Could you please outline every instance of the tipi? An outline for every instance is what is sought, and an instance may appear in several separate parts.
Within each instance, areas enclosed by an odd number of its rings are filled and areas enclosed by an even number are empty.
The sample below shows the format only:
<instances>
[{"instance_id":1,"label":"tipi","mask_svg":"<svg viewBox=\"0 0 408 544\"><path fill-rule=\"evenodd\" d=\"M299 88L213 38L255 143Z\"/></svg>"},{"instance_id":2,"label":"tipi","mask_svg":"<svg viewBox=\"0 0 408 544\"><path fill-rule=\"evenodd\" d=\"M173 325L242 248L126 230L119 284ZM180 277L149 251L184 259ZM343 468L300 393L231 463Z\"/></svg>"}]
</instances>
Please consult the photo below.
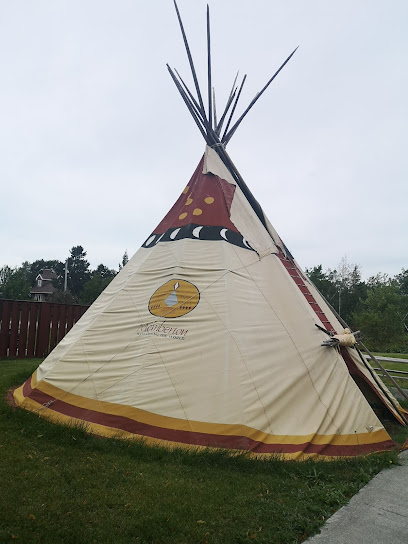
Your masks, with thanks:
<instances>
[{"instance_id":1,"label":"tipi","mask_svg":"<svg viewBox=\"0 0 408 544\"><path fill-rule=\"evenodd\" d=\"M352 456L395 447L374 410L386 412L404 425L404 410L366 363L351 334L334 337L344 328L314 286L307 279L253 197L224 149L243 117L221 137L221 127L229 109L235 110L237 90L233 91L221 120L215 120L209 57L209 111L206 115L182 23L179 18L197 90L196 100L172 70L168 69L208 144L194 174L167 215L93 305L27 381L13 393L17 405L50 419L68 423L85 422L91 432L104 436L143 437L147 443L246 450L257 455L281 454L285 458ZM342 345L348 337L349 347Z\"/></svg>"}]
</instances>

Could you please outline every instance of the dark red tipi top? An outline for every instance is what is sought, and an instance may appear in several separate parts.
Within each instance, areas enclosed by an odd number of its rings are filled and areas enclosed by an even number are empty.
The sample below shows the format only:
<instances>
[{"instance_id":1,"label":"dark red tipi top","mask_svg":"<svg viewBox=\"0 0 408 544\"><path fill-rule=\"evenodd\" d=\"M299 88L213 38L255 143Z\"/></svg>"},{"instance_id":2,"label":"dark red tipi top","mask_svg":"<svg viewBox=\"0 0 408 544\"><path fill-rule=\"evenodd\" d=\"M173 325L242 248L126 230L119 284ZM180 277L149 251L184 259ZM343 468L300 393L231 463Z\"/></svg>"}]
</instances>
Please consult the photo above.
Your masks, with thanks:
<instances>
[{"instance_id":1,"label":"dark red tipi top","mask_svg":"<svg viewBox=\"0 0 408 544\"><path fill-rule=\"evenodd\" d=\"M202 157L191 179L173 206L142 246L146 248L151 248L159 242L166 242L188 238L203 240L225 241L247 249L252 249L231 220L230 215L231 205L235 194L236 186L211 173L203 174L204 157Z\"/></svg>"}]
</instances>

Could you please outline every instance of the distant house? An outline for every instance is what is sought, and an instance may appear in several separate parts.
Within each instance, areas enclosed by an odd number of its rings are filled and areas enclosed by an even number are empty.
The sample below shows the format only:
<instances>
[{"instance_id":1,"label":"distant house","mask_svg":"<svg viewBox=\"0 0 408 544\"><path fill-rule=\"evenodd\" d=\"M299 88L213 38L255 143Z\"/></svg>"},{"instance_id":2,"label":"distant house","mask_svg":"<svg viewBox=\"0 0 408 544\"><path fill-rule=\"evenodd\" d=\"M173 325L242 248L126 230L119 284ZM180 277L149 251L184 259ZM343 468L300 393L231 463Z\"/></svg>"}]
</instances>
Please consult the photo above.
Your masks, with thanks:
<instances>
[{"instance_id":1,"label":"distant house","mask_svg":"<svg viewBox=\"0 0 408 544\"><path fill-rule=\"evenodd\" d=\"M42 302L47 301L53 293L57 290L53 284L53 280L57 279L57 275L54 270L50 269L42 269L36 278L34 287L30 291L31 298L35 301Z\"/></svg>"}]
</instances>

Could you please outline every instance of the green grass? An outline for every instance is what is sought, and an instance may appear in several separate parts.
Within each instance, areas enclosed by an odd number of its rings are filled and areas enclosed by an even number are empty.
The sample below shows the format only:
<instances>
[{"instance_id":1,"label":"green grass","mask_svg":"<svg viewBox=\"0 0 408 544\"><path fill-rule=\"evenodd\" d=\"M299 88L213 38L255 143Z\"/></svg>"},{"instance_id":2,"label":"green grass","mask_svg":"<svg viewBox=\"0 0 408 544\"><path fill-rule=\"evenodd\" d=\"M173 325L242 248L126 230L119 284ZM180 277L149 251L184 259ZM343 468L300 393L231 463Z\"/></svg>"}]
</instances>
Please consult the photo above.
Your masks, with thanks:
<instances>
[{"instance_id":1,"label":"green grass","mask_svg":"<svg viewBox=\"0 0 408 544\"><path fill-rule=\"evenodd\" d=\"M387 370L399 370L403 371L408 372L408 364L402 363L395 363L388 361L380 361L381 365ZM408 359L408 354L382 353L374 353L374 356L385 357L390 357L404 359ZM396 375L392 375L395 380L401 388L408 389L408 380L399 379ZM380 377L388 387L393 387L393 383L386 377L383 377L382 373L378 372ZM370 364L373 368L377 368L377 362L370 360Z\"/></svg>"},{"instance_id":2,"label":"green grass","mask_svg":"<svg viewBox=\"0 0 408 544\"><path fill-rule=\"evenodd\" d=\"M316 532L326 519L382 469L398 462L396 451L355 459L332 462L284 462L276 458L266 461L251 460L243 455L231 456L227 451L170 451L157 447L147 447L143 443L102 439L86 434L83 429L54 425L31 413L7 406L2 393L0 400L0 477L3 491L0 495L0 542L17 542L45 544L128 543L188 544L203 543L237 544L251 542L289 544L301 542L308 536ZM41 361L0 360L0 390L22 383Z\"/></svg>"}]
</instances>

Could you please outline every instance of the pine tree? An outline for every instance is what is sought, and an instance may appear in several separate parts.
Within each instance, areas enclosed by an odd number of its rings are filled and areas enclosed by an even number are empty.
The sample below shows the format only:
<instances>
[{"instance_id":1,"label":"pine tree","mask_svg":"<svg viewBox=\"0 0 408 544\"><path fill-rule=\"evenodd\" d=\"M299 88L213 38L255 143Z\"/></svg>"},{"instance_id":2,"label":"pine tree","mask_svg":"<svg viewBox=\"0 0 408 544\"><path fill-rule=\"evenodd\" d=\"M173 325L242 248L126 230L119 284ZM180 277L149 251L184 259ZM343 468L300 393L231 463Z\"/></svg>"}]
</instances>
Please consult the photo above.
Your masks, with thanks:
<instances>
[{"instance_id":1,"label":"pine tree","mask_svg":"<svg viewBox=\"0 0 408 544\"><path fill-rule=\"evenodd\" d=\"M90 264L85 258L87 254L82 246L78 245L71 248L70 253L71 255L68 259L68 289L70 290L74 297L79 297L85 285L91 276L89 268Z\"/></svg>"},{"instance_id":2,"label":"pine tree","mask_svg":"<svg viewBox=\"0 0 408 544\"><path fill-rule=\"evenodd\" d=\"M127 250L125 250L125 252L122 258L122 261L123 262L119 263L119 270L120 270L127 264L129 260Z\"/></svg>"}]
</instances>

